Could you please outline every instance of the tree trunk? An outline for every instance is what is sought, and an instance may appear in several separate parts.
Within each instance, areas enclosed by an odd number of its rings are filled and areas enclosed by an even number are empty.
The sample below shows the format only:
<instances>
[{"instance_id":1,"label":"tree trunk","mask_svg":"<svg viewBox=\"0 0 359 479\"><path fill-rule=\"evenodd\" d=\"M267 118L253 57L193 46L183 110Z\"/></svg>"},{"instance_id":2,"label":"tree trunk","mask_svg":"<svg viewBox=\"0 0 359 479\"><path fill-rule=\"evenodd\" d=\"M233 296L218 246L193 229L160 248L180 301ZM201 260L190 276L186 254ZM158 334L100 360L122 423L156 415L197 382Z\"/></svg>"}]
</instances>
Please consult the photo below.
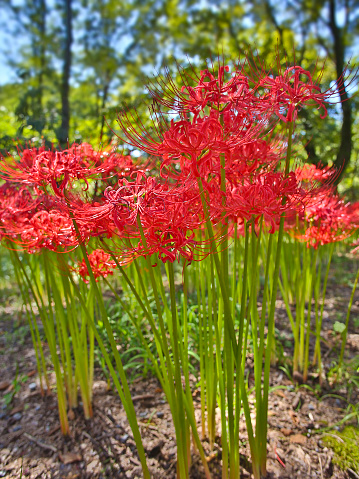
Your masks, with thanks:
<instances>
[{"instance_id":1,"label":"tree trunk","mask_svg":"<svg viewBox=\"0 0 359 479\"><path fill-rule=\"evenodd\" d=\"M64 17L65 23L65 35L64 58L61 87L61 125L57 133L57 137L59 142L62 147L67 147L69 140L70 110L69 97L70 83L69 85L72 56L71 47L73 39L72 30L72 0L64 0L64 5L65 13Z\"/></svg>"},{"instance_id":2,"label":"tree trunk","mask_svg":"<svg viewBox=\"0 0 359 479\"><path fill-rule=\"evenodd\" d=\"M103 88L103 92L101 110L101 123L100 136L100 140L102 143L103 131L104 133L105 120L104 111L106 106L108 95L110 84L111 79L110 81L109 75L106 75L106 80Z\"/></svg>"},{"instance_id":3,"label":"tree trunk","mask_svg":"<svg viewBox=\"0 0 359 479\"><path fill-rule=\"evenodd\" d=\"M341 139L340 144L336 159L334 163L335 168L337 168L339 172L336 182L338 183L350 161L352 149L352 119L351 102L349 98L343 80L342 82L344 66L345 48L343 36L343 28L339 28L336 22L335 14L336 12L336 0L330 0L329 3L330 17L329 24L333 39L333 43L336 67L336 70L338 86L341 102L342 113L343 119L342 118Z\"/></svg>"},{"instance_id":4,"label":"tree trunk","mask_svg":"<svg viewBox=\"0 0 359 479\"><path fill-rule=\"evenodd\" d=\"M42 111L43 87L43 77L45 69L46 59L46 43L45 39L46 31L46 12L47 12L45 0L40 0L40 6L39 10L40 16L39 28L40 36L40 67L38 80L39 96L40 107Z\"/></svg>"}]
</instances>

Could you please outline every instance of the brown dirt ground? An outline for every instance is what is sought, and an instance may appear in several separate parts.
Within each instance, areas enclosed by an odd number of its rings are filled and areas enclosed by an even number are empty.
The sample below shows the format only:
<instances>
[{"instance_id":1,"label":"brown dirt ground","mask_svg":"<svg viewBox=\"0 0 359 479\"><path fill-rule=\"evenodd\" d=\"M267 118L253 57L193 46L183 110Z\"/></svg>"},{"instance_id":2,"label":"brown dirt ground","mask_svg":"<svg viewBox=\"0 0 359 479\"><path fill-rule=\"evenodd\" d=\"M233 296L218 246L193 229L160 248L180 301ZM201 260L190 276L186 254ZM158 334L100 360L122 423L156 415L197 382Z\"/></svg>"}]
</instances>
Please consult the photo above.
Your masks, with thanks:
<instances>
[{"instance_id":1,"label":"brown dirt ground","mask_svg":"<svg viewBox=\"0 0 359 479\"><path fill-rule=\"evenodd\" d=\"M71 438L64 438L59 429L56 395L41 397L39 390L35 358L29 333L23 336L20 342L17 332L18 325L10 306L4 306L0 314L0 400L8 391L19 367L17 374L30 376L15 396L10 408L0 408L0 478L68 478L106 478L133 479L142 477L140 465L132 435L120 401L116 393L108 389L100 370L95 371L94 398L94 418L88 421L83 418L81 408L75 410L71 423ZM319 396L313 392L319 378L314 374L307 384L312 388L294 386L278 365L273 367L271 385L282 387L271 391L269 402L268 478L351 478L350 471L341 471L333 462L333 452L323 445L321 428L335 424L346 416L348 391L345 385L334 391L326 381ZM176 451L175 436L168 405L156 379L151 377L134 381L131 386L132 393L151 472L154 479L176 478ZM327 371L338 352L338 339L331 330L338 311L345 312L350 294L350 287L337 285L333 278L329 289L323 328L323 350ZM214 479L221 479L221 445L219 437L211 451L207 440L203 441ZM359 354L359 335L351 329L347 346L347 358ZM200 479L204 477L198 457L194 452L191 479ZM277 325L282 331L286 315L282 302L278 300ZM242 455L249 457L246 441L246 432L244 418L241 423ZM200 395L198 390L194 390L193 394L200 425ZM251 477L249 464L243 460L241 478ZM350 402L358 403L359 395L357 390L352 392ZM352 317L359 315L359 300L353 306ZM342 398L324 396L334 392ZM283 352L290 357L290 347ZM251 368L250 356L247 367Z\"/></svg>"}]
</instances>

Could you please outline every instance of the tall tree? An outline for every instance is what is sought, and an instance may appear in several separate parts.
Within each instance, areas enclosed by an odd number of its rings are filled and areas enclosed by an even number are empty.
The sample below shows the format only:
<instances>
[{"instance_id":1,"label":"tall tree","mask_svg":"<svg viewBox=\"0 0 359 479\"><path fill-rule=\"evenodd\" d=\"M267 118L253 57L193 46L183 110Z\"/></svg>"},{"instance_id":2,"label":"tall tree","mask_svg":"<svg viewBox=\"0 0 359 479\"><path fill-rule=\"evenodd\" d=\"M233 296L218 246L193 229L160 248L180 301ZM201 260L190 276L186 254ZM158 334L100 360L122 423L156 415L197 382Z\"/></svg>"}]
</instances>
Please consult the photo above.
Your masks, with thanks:
<instances>
[{"instance_id":1,"label":"tall tree","mask_svg":"<svg viewBox=\"0 0 359 479\"><path fill-rule=\"evenodd\" d=\"M92 113L94 119L97 123L94 132L98 133L98 139L102 141L105 128L105 118L108 114L111 106L111 96L120 83L121 73L126 62L125 48L124 44L130 36L128 21L131 11L128 4L114 0L104 0L100 3L95 0L87 0L84 4L86 7L83 13L83 19L80 29L82 33L80 39L81 47L77 59L79 65L87 72L87 76L78 75L80 84L84 87L90 88L95 99L94 106ZM112 136L112 132L107 131L108 136Z\"/></svg>"},{"instance_id":2,"label":"tall tree","mask_svg":"<svg viewBox=\"0 0 359 479\"><path fill-rule=\"evenodd\" d=\"M15 111L16 115L21 122L18 134L22 135L22 130L26 127L30 127L41 135L46 125L46 116L44 112L44 97L45 79L52 74L51 67L51 63L47 54L47 7L46 0L25 0L21 6L11 0L8 0L3 3L3 8L7 8L7 15L13 20L3 27L13 29L22 34L27 40L27 46L22 48L19 56L18 53L14 55L9 54L8 59L9 63L15 70L19 79L24 85L23 91L20 95Z\"/></svg>"},{"instance_id":3,"label":"tall tree","mask_svg":"<svg viewBox=\"0 0 359 479\"><path fill-rule=\"evenodd\" d=\"M297 48L298 54L296 60L299 64L307 62L308 57L314 64L315 56L327 57L328 66L325 77L327 82L336 81L338 85L340 99L341 123L338 142L335 155L332 159L335 167L339 170L337 181L341 179L350 162L353 148L352 133L353 122L352 103L347 86L343 80L347 63L359 36L358 28L359 10L356 0L321 0L314 2L309 2L305 0L285 0L280 5L272 0L253 0L251 12L256 25L262 24L271 25L275 32L281 46L285 50L288 46L288 37L292 37L298 43ZM318 128L315 119L306 115L302 117L304 129L309 133L314 132ZM316 162L320 160L321 154L317 152L316 144L306 142L306 149L311 159ZM273 40L273 35L269 35L267 40L269 45ZM333 137L328 135L327 142L331 141ZM328 123L331 129L332 124Z\"/></svg>"},{"instance_id":4,"label":"tall tree","mask_svg":"<svg viewBox=\"0 0 359 479\"><path fill-rule=\"evenodd\" d=\"M69 99L72 56L73 31L72 20L73 15L72 6L72 0L63 0L63 7L64 11L63 15L64 21L63 50L63 63L61 83L60 92L61 90L61 124L57 132L57 137L60 145L66 147L69 141L70 115L70 104Z\"/></svg>"}]
</instances>

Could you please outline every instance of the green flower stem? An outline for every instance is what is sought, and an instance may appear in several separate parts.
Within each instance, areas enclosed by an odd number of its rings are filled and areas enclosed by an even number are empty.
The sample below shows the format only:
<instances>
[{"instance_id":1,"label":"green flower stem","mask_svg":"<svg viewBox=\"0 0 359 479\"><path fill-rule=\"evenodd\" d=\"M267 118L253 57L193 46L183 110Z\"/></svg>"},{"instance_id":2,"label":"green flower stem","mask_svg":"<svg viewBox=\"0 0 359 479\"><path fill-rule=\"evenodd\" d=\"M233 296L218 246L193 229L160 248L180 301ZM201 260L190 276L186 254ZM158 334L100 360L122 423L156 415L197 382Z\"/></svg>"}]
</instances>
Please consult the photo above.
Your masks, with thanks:
<instances>
[{"instance_id":1,"label":"green flower stem","mask_svg":"<svg viewBox=\"0 0 359 479\"><path fill-rule=\"evenodd\" d=\"M340 370L342 366L344 355L345 347L347 339L349 321L350 317L350 314L354 298L354 296L357 286L359 279L359 270L358 270L354 283L348 307L345 324L345 328L342 334L342 341L341 348L338 365L338 369Z\"/></svg>"},{"instance_id":2,"label":"green flower stem","mask_svg":"<svg viewBox=\"0 0 359 479\"><path fill-rule=\"evenodd\" d=\"M193 437L201 458L205 473L206 478L210 479L211 477L204 451L198 433L195 417L195 413L189 378L189 372L188 349L186 337L186 331L187 327L184 323L188 322L186 318L182 318L183 339L178 338L178 345L179 357L185 381L185 393L183 397L183 401L187 415L186 416L186 432L185 443L188 449L184 450L187 456L188 470L191 464L190 443L190 427L192 430ZM174 279L173 264L169 263L166 268L170 286L171 300L171 305L172 315L174 311L172 307L176 306L176 316L177 318L176 325L179 336L181 330L175 298L175 288L171 289L171 284L174 284ZM184 271L184 291L186 291L186 274ZM181 387L182 395L183 393L183 388Z\"/></svg>"},{"instance_id":3,"label":"green flower stem","mask_svg":"<svg viewBox=\"0 0 359 479\"><path fill-rule=\"evenodd\" d=\"M67 415L67 403L60 365L57 353L55 332L53 323L50 318L46 314L46 310L41 293L39 294L40 290L39 286L36 281L31 281L22 262L20 260L18 256L16 255L20 269L21 267L22 274L26 281L27 287L30 291L38 309L41 318L49 348L55 372L56 380L58 404L59 416L62 435L66 436L70 434L70 430ZM28 299L28 304L31 309L33 317L35 318L31 304L30 296ZM35 294L34 285L39 295ZM31 267L30 270L32 272Z\"/></svg>"},{"instance_id":4,"label":"green flower stem","mask_svg":"<svg viewBox=\"0 0 359 479\"><path fill-rule=\"evenodd\" d=\"M312 258L311 279L311 283L308 300L307 318L306 331L305 345L304 354L303 380L306 383L308 375L309 357L309 343L311 331L311 313L312 299L315 286L317 279L317 274L316 272L318 256L319 246L314 252Z\"/></svg>"},{"instance_id":5,"label":"green flower stem","mask_svg":"<svg viewBox=\"0 0 359 479\"><path fill-rule=\"evenodd\" d=\"M186 419L183 400L183 393L181 373L181 363L179 343L180 339L178 333L177 326L177 310L175 294L175 286L174 279L173 264L169 262L167 267L169 278L169 285L171 301L172 323L173 345L173 351L175 370L175 384L178 407L178 416L180 428L179 429L177 439L177 451L179 464L178 469L180 472L180 478L184 477L189 478L188 470L188 466L186 432Z\"/></svg>"},{"instance_id":6,"label":"green flower stem","mask_svg":"<svg viewBox=\"0 0 359 479\"><path fill-rule=\"evenodd\" d=\"M169 395L167 398L170 405L176 433L177 443L177 463L179 478L182 479L188 477L188 470L187 449L184 451L186 444L184 431L186 427L185 421L181 422L180 421L184 413L183 406L183 392L180 379L180 383L178 383L177 374L177 367L175 363L175 376L173 373L173 367L166 339L167 336L162 314L162 309L157 285L152 266L150 257L148 255L146 259L149 270L150 278L154 295L160 327L161 335L163 339L164 353L166 357L169 381ZM146 249L147 243L139 216L137 221L141 236L141 241ZM174 323L178 320L175 317L172 322L172 328ZM179 404L181 404L181 411L179 411Z\"/></svg>"},{"instance_id":7,"label":"green flower stem","mask_svg":"<svg viewBox=\"0 0 359 479\"><path fill-rule=\"evenodd\" d=\"M302 372L304 368L304 362L305 340L305 308L306 300L310 301L309 300L307 292L308 286L311 282L310 278L311 274L311 268L310 266L312 253L309 248L305 248L304 251L303 263L302 282L302 286L301 295L299 303L300 307L297 321L299 330L299 343L298 360L299 370Z\"/></svg>"},{"instance_id":8,"label":"green flower stem","mask_svg":"<svg viewBox=\"0 0 359 479\"><path fill-rule=\"evenodd\" d=\"M18 262L20 261L16 250L10 251L10 255L12 262L17 283L19 287L25 308L26 314L30 328L33 343L37 362L37 366L40 382L40 387L42 396L44 395L43 380L42 375L44 375L47 389L50 393L50 387L42 344L38 328L36 319L31 308L29 308L30 300L26 287L21 279Z\"/></svg>"},{"instance_id":9,"label":"green flower stem","mask_svg":"<svg viewBox=\"0 0 359 479\"><path fill-rule=\"evenodd\" d=\"M91 374L90 370L88 346L87 330L86 326L87 320L81 313L81 324L79 328L78 313L68 277L63 269L61 276L67 309L67 319L72 341L72 346L76 367L76 374L79 382L85 418L90 419L93 415L92 404L91 400L92 396L92 382L89 377ZM55 287L53 290L55 304L58 310L62 310L62 302ZM52 277L52 272L50 271L51 284L55 284L55 278ZM57 316L61 317L60 311ZM89 309L89 304L86 305ZM74 393L77 393L76 388Z\"/></svg>"},{"instance_id":10,"label":"green flower stem","mask_svg":"<svg viewBox=\"0 0 359 479\"><path fill-rule=\"evenodd\" d=\"M216 366L218 377L219 394L221 418L221 426L222 462L222 479L228 479L229 456L228 441L226 422L226 397L225 374L222 362L222 353L223 349L222 345L219 315L220 314L218 304L217 291L216 274L212 255L208 258L210 259L211 273L211 287L213 298L214 325L215 333L216 357Z\"/></svg>"},{"instance_id":11,"label":"green flower stem","mask_svg":"<svg viewBox=\"0 0 359 479\"><path fill-rule=\"evenodd\" d=\"M204 193L203 184L201 178L197 178L201 199L206 225L208 235L216 268L224 305L225 321L225 326L228 330L233 350L236 358L238 347L235 335L234 325L231 311L229 297L226 282L228 278L224 278L218 254L217 246L215 241L214 234Z\"/></svg>"},{"instance_id":12,"label":"green flower stem","mask_svg":"<svg viewBox=\"0 0 359 479\"><path fill-rule=\"evenodd\" d=\"M266 474L267 444L266 442L267 432L268 404L269 384L270 368L272 349L274 341L274 328L275 322L274 318L279 276L281 253L281 248L283 239L285 214L282 214L279 226L275 261L275 266L272 281L272 290L270 306L268 317L268 329L265 356L262 405L263 412L261 416L261 435L263 439L261 440L262 448L260 452L260 461L261 473L265 478ZM288 144L286 158L284 175L287 176L289 172L292 145L293 123L289 121L288 134ZM286 201L286 198L283 198L283 205Z\"/></svg>"},{"instance_id":13,"label":"green flower stem","mask_svg":"<svg viewBox=\"0 0 359 479\"><path fill-rule=\"evenodd\" d=\"M110 252L111 257L115 262L122 276L125 280L126 284L129 286L132 293L136 297L137 302L144 314L150 325L154 335L158 351L162 365L163 359L163 353L167 347L164 343L164 339L159 332L154 319L154 318L150 307L148 303L148 309L142 301L135 287L127 274L125 270L120 264L118 260L114 254ZM121 304L124 305L124 302L121 301ZM146 300L147 298L147 291L146 293ZM130 314L133 314L132 310ZM134 261L137 262L137 260Z\"/></svg>"},{"instance_id":14,"label":"green flower stem","mask_svg":"<svg viewBox=\"0 0 359 479\"><path fill-rule=\"evenodd\" d=\"M194 408L187 375L186 378L186 391L187 397L184 398L184 402L187 413L188 420L191 426L194 439L200 454L205 470L206 478L210 479L210 475L207 463L201 442L197 432L196 425L194 418ZM173 380L169 381L168 377L168 372L165 367L162 368L163 374L161 375L156 359L149 348L147 343L137 323L133 318L133 321L137 329L141 339L148 353L169 402L171 401L170 393L170 386L173 390ZM158 334L157 329L150 314L144 308L144 311L150 321L151 327L154 333L158 352L160 356L161 366L163 362L162 355L163 346L161 346L162 341ZM135 294L134 287L122 267L118 264L119 267L126 278L126 280L131 289ZM131 318L131 313L128 309L125 304L117 294L110 286L117 298ZM186 430L186 440L188 446L189 444L189 438ZM118 260L114 257L115 261ZM142 305L144 307L143 302Z\"/></svg>"},{"instance_id":15,"label":"green flower stem","mask_svg":"<svg viewBox=\"0 0 359 479\"><path fill-rule=\"evenodd\" d=\"M145 348L148 355L154 368L154 369L163 389L166 390L167 386L166 381L163 377L159 368L157 358L153 354L148 344L148 342L143 335L139 322L135 318L131 309L122 299L118 294L110 283L105 277L103 279L105 283L113 293L118 301L120 303L124 310L128 315L132 323L135 327L140 338L141 342ZM162 351L160 344L158 350Z\"/></svg>"},{"instance_id":16,"label":"green flower stem","mask_svg":"<svg viewBox=\"0 0 359 479\"><path fill-rule=\"evenodd\" d=\"M113 333L107 314L101 293L100 292L90 265L86 248L81 238L77 224L74 218L72 217L73 222L79 242L82 253L89 275L94 292L101 314L101 318L106 330L114 356L118 373L121 381L122 387L118 384L117 389L119 393L127 415L134 437L142 468L145 479L150 479L150 474L148 468L144 449L137 421L136 414L126 376L123 367L121 359L116 346ZM116 376L112 368L110 371L113 371L114 375L112 374L114 381ZM97 332L95 325L93 325L95 329L93 333ZM96 339L98 339L98 335L96 335Z\"/></svg>"},{"instance_id":17,"label":"green flower stem","mask_svg":"<svg viewBox=\"0 0 359 479\"><path fill-rule=\"evenodd\" d=\"M197 293L198 315L198 342L200 365L200 373L201 405L201 411L202 439L206 438L205 437L206 426L205 421L206 399L205 391L206 389L205 381L206 381L205 361L204 357L203 336L203 328L205 313L205 306L204 299L205 293L201 287L200 276L200 266L198 265L196 269L195 276L195 282Z\"/></svg>"},{"instance_id":18,"label":"green flower stem","mask_svg":"<svg viewBox=\"0 0 359 479\"><path fill-rule=\"evenodd\" d=\"M315 363L315 357L318 364L319 376L319 380L321 383L322 372L321 349L321 343L320 345L321 338L320 333L321 333L325 301L327 285L331 263L334 251L335 243L331 243L329 247L328 260L323 283L320 313L319 321L316 321L316 335L315 352L315 356L313 360L313 366Z\"/></svg>"},{"instance_id":19,"label":"green flower stem","mask_svg":"<svg viewBox=\"0 0 359 479\"><path fill-rule=\"evenodd\" d=\"M266 263L264 285L262 305L261 317L259 329L260 337L260 344L258 354L260 358L263 358L264 350L264 334L267 305L268 296L270 292L269 280L271 267L271 260L273 240L273 234L270 233L267 248L267 259Z\"/></svg>"},{"instance_id":20,"label":"green flower stem","mask_svg":"<svg viewBox=\"0 0 359 479\"><path fill-rule=\"evenodd\" d=\"M211 286L211 261L205 261L206 269L208 300L208 329L209 333L208 336L209 340L208 345L207 391L207 412L208 434L211 447L213 447L216 434L216 407L217 385L217 380L216 357L217 353L215 347L215 335L214 324L216 320L215 313L215 292Z\"/></svg>"},{"instance_id":21,"label":"green flower stem","mask_svg":"<svg viewBox=\"0 0 359 479\"><path fill-rule=\"evenodd\" d=\"M62 301L55 279L52 273L53 264L50 268L50 256L48 251L44 250L42 255L45 278L46 289L48 297L48 309L51 316L51 321L57 326L60 352L62 362L64 378L67 390L68 406L71 409L77 406L77 391L75 387L72 360L70 340L70 335L72 338L72 348L74 345L74 341L77 341L72 336L76 333L73 331L68 332L69 318L66 318ZM52 300L54 300L55 314L54 313L52 305Z\"/></svg>"},{"instance_id":22,"label":"green flower stem","mask_svg":"<svg viewBox=\"0 0 359 479\"><path fill-rule=\"evenodd\" d=\"M290 300L289 296L290 296L288 289L284 286L281 280L279 278L279 286L283 300L285 304L286 311L290 322L291 328L294 334L296 328L295 321L295 320L292 313L289 302Z\"/></svg>"}]
</instances>

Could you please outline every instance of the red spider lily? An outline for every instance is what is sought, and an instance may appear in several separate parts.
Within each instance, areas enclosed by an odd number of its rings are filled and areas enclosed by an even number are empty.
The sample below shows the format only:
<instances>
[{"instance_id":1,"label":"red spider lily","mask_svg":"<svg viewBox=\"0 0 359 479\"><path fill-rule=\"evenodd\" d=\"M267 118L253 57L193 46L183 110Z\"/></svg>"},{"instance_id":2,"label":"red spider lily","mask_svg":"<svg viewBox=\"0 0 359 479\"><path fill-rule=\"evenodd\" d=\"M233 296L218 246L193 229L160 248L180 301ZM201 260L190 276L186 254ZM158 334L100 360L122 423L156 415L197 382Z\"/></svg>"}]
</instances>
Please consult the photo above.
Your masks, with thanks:
<instances>
[{"instance_id":1,"label":"red spider lily","mask_svg":"<svg viewBox=\"0 0 359 479\"><path fill-rule=\"evenodd\" d=\"M160 260L164 262L168 261L173 262L183 256L189 263L193 260L195 251L198 250L199 254L206 254L200 249L205 243L195 239L195 231L199 229L203 223L202 207L199 194L195 188L191 191L186 191L182 188L172 188L163 198L163 210L159 209L155 211L150 215L145 212L139 216L144 237L146 241L146 247L145 249L142 239L136 249L136 254L144 255L158 253Z\"/></svg>"},{"instance_id":2,"label":"red spider lily","mask_svg":"<svg viewBox=\"0 0 359 479\"><path fill-rule=\"evenodd\" d=\"M270 130L273 111L270 104L263 98L255 96L254 91L249 91L248 82L241 72L237 72L226 82L224 76L228 68L221 65L217 76L206 70L202 72L197 84L193 87L186 86L176 90L173 83L169 88L176 98L159 98L159 90L155 92L156 102L151 109L156 117L155 130L157 138L147 131L138 118L130 112L125 112L118 118L125 141L150 154L162 158L161 175L165 177L176 176L177 180L191 176L207 180L208 175L220 175L221 165L220 156L227 158L238 156L241 149L258 141ZM179 113L179 119L166 123L164 114L161 110L162 106L171 107Z\"/></svg>"},{"instance_id":3,"label":"red spider lily","mask_svg":"<svg viewBox=\"0 0 359 479\"><path fill-rule=\"evenodd\" d=\"M182 256L190 262L193 258L193 252L200 244L194 240L194 232L203 222L200 196L197 188L189 188L187 184L180 186L169 186L152 177L148 177L142 172L137 172L136 178L132 181L124 179L121 186L116 189L108 188L105 192L102 205L85 205L79 208L77 204L71 205L72 210L78 224L89 224L94 231L99 221L108 222L116 228L116 234L122 241L121 252L124 262L137 256L146 256L157 252L162 261L174 261ZM135 243L131 246L128 240L135 239ZM137 226L140 221L142 232Z\"/></svg>"},{"instance_id":4,"label":"red spider lily","mask_svg":"<svg viewBox=\"0 0 359 479\"><path fill-rule=\"evenodd\" d=\"M197 85L193 87L186 85L181 88L181 92L188 97L185 103L189 110L194 113L201 111L209 104L218 108L222 107L222 112L229 108L232 103L236 104L245 100L248 102L250 95L250 89L248 83L248 79L238 71L234 72L233 76L225 83L225 73L229 73L229 66L219 66L217 77L207 69L200 72L200 77Z\"/></svg>"},{"instance_id":5,"label":"red spider lily","mask_svg":"<svg viewBox=\"0 0 359 479\"><path fill-rule=\"evenodd\" d=\"M193 251L199 245L194 239L194 231L204 222L201 215L202 209L198 189L189 189L187 185L170 187L161 183L153 177L148 177L142 172L138 172L134 181L122 180L122 186L116 189L108 188L105 192L102 204L91 205L71 203L71 208L78 224L83 225L90 225L92 230L97 230L99 222L112 224L113 232L122 240L121 253L124 260L132 259L137 256L146 256L157 252L162 261L173 261L181 256L185 257L190 262L193 257ZM135 244L131 246L130 240L135 239ZM142 232L137 226L140 221Z\"/></svg>"},{"instance_id":6,"label":"red spider lily","mask_svg":"<svg viewBox=\"0 0 359 479\"><path fill-rule=\"evenodd\" d=\"M159 79L157 84L151 83L148 87L150 93L156 102L181 115L189 113L193 114L195 118L207 107L220 113L224 114L234 109L237 113L238 117L243 115L252 120L258 117L258 111L262 113L271 108L269 104L265 105L263 99L258 100L255 89L250 88L247 76L242 65L238 63L231 75L229 65L220 65L217 73L208 68L202 71L197 75L193 68L185 70L180 67L178 69L183 85L178 87L173 80L169 71L165 70L165 76Z\"/></svg>"},{"instance_id":7,"label":"red spider lily","mask_svg":"<svg viewBox=\"0 0 359 479\"><path fill-rule=\"evenodd\" d=\"M314 185L317 183L322 184L326 183L326 184L334 179L337 173L333 168L327 167L322 168L317 166L313 164L306 164L296 169L295 172L297 179L304 184L308 183L310 185Z\"/></svg>"},{"instance_id":8,"label":"red spider lily","mask_svg":"<svg viewBox=\"0 0 359 479\"><path fill-rule=\"evenodd\" d=\"M93 273L96 280L100 277L104 277L105 278L110 275L113 275L113 271L116 267L115 261L111 260L111 256L102 249L97 249L88 255L88 259ZM89 277L89 272L86 264L83 259L74 270L81 276L86 283L90 282L85 278Z\"/></svg>"},{"instance_id":9,"label":"red spider lily","mask_svg":"<svg viewBox=\"0 0 359 479\"><path fill-rule=\"evenodd\" d=\"M321 245L340 241L350 236L355 229L355 225L352 221L352 216L349 204L345 204L344 201L334 194L333 188L325 187L306 196L304 203L304 213L298 217L301 225L300 229L304 229L304 234L296 229L294 235L299 239L307 242L308 247L312 247L316 248Z\"/></svg>"},{"instance_id":10,"label":"red spider lily","mask_svg":"<svg viewBox=\"0 0 359 479\"><path fill-rule=\"evenodd\" d=\"M359 228L359 202L355 202L351 204L349 204L347 209L351 219L351 223L355 228Z\"/></svg>"},{"instance_id":11,"label":"red spider lily","mask_svg":"<svg viewBox=\"0 0 359 479\"><path fill-rule=\"evenodd\" d=\"M225 207L225 211L227 215L241 221L254 221L256 225L262 216L270 228L270 233L273 233L279 224L280 218L283 213L295 208L296 204L295 198L299 195L298 183L293 172L286 177L281 173L276 173L266 173L257 175L250 181L246 181L241 185L235 187L227 192L227 202ZM283 202L283 198L287 198L287 201Z\"/></svg>"},{"instance_id":12,"label":"red spider lily","mask_svg":"<svg viewBox=\"0 0 359 479\"><path fill-rule=\"evenodd\" d=\"M299 66L291 66L285 70L282 75L274 76L268 75L261 79L258 86L264 88L267 93L265 97L273 106L279 118L284 122L295 121L299 109L305 104L311 102L317 104L319 109L324 110L320 118L324 118L328 115L325 103L332 94L327 92L321 92L320 86L314 82L311 73Z\"/></svg>"},{"instance_id":13,"label":"red spider lily","mask_svg":"<svg viewBox=\"0 0 359 479\"><path fill-rule=\"evenodd\" d=\"M30 187L19 185L6 183L0 187L0 225L2 236L18 244L32 252L37 251L42 248L46 248L51 250L64 249L72 249L78 245L78 239L66 204L51 196L43 194L37 195ZM90 236L90 231L82 224L80 229L82 241L86 241Z\"/></svg>"},{"instance_id":14,"label":"red spider lily","mask_svg":"<svg viewBox=\"0 0 359 479\"><path fill-rule=\"evenodd\" d=\"M194 250L201 244L194 239L194 235L193 231L189 236L186 229L177 227L173 224L169 224L167 230L162 230L154 228L148 228L145 232L145 236L147 244L146 248L143 247L142 240L135 249L135 253L139 256L145 256L157 253L160 259L164 264L168 261L173 263L175 260L179 260L181 256L189 263L191 263L194 257Z\"/></svg>"},{"instance_id":15,"label":"red spider lily","mask_svg":"<svg viewBox=\"0 0 359 479\"><path fill-rule=\"evenodd\" d=\"M211 169L208 163L216 156L228 149L227 144L223 137L223 130L220 123L216 118L198 118L196 122L191 122L184 120L176 122L171 121L171 127L164 134L163 141L158 146L158 154L164 158L163 167L174 159L178 159L189 160L189 167L193 176L198 178L200 175L199 170L203 165L205 169Z\"/></svg>"},{"instance_id":16,"label":"red spider lily","mask_svg":"<svg viewBox=\"0 0 359 479\"><path fill-rule=\"evenodd\" d=\"M45 211L40 211L34 215L23 225L19 233L21 243L27 248L31 250L36 250L42 248L50 249L55 251L60 247L66 248L68 247L72 248L78 245L78 240L70 217L62 214L56 211L49 212Z\"/></svg>"},{"instance_id":17,"label":"red spider lily","mask_svg":"<svg viewBox=\"0 0 359 479\"><path fill-rule=\"evenodd\" d=\"M50 212L43 210L37 212L30 217L25 219L19 223L6 223L6 237L10 234L12 241L20 245L32 253L44 248L54 251L59 250L71 250L78 246L78 238L71 219L69 215L66 215L59 211L54 210ZM90 232L81 228L82 242L89 238Z\"/></svg>"},{"instance_id":18,"label":"red spider lily","mask_svg":"<svg viewBox=\"0 0 359 479\"><path fill-rule=\"evenodd\" d=\"M274 170L279 162L283 154L283 144L277 139L269 141L262 139L254 140L232 149L225 157L225 164L226 178L229 182L234 183L241 182L243 178L248 177L254 173L271 169Z\"/></svg>"},{"instance_id":19,"label":"red spider lily","mask_svg":"<svg viewBox=\"0 0 359 479\"><path fill-rule=\"evenodd\" d=\"M323 245L332 243L342 241L347 238L352 234L353 230L348 228L348 224L342 224L339 222L332 222L332 224L322 224L318 226L313 225L308 227L304 234L297 238L306 242L308 247L313 246L316 250L319 245Z\"/></svg>"},{"instance_id":20,"label":"red spider lily","mask_svg":"<svg viewBox=\"0 0 359 479\"><path fill-rule=\"evenodd\" d=\"M258 89L258 94L267 102L271 104L270 108L275 110L278 117L284 122L295 121L299 110L305 105L317 106L317 109L322 111L321 118L325 118L327 114L326 104L339 94L342 102L347 97L346 90L350 84L354 83L357 77L358 70L355 70L351 76L349 82L345 82L349 78L348 71L349 62L346 66L345 69L334 85L323 91L320 86L324 71L324 66L318 71L316 66L312 73L295 64L295 57L292 65L288 65L284 71L281 65L281 57L277 50L276 60L278 73L275 73L273 67L268 67L257 59L253 54L249 57L247 62L249 69L248 77L250 85L254 85L254 89ZM264 94L261 93L264 87Z\"/></svg>"},{"instance_id":21,"label":"red spider lily","mask_svg":"<svg viewBox=\"0 0 359 479\"><path fill-rule=\"evenodd\" d=\"M0 188L0 218L2 222L10 220L16 221L20 216L24 217L32 211L36 211L37 206L40 204L43 198L40 197L34 198L32 194L28 188L24 186L20 186L12 183L6 182Z\"/></svg>"},{"instance_id":22,"label":"red spider lily","mask_svg":"<svg viewBox=\"0 0 359 479\"><path fill-rule=\"evenodd\" d=\"M248 155L250 149L257 150L261 140L258 139L263 129L263 123L248 126L238 122L237 126L231 130L222 124L217 112L211 112L210 116L199 117L190 119L182 119L176 122L172 120L167 130L163 132L162 140L149 142L146 136L144 150L162 158L161 167L161 175L165 178L172 177L182 181L189 177L196 178L200 177L206 180L209 174L220 176L221 167L220 160L221 154L226 158L237 157L242 148ZM141 139L140 132L136 140L135 133L131 134L126 133L127 138L138 143ZM241 161L245 162L246 158L244 156Z\"/></svg>"},{"instance_id":23,"label":"red spider lily","mask_svg":"<svg viewBox=\"0 0 359 479\"><path fill-rule=\"evenodd\" d=\"M27 221L37 212L41 210L48 210L55 206L51 197L44 195L35 195L34 193L29 187L7 182L0 187L0 223L3 234L9 238L16 235L17 233L13 231L13 226L17 230L21 229L21 225Z\"/></svg>"},{"instance_id":24,"label":"red spider lily","mask_svg":"<svg viewBox=\"0 0 359 479\"><path fill-rule=\"evenodd\" d=\"M97 152L88 144L84 143L80 145L75 144L65 150L60 151L52 150L46 150L45 147L26 149L19 153L20 161L11 157L6 158L2 157L0 165L1 177L9 181L13 181L37 186L46 190L47 183L51 185L56 195L62 196L65 188L74 179L87 181L91 177L100 174L104 176L114 172L118 174L129 173L134 167L129 157L124 157L113 152L101 151Z\"/></svg>"},{"instance_id":25,"label":"red spider lily","mask_svg":"<svg viewBox=\"0 0 359 479\"><path fill-rule=\"evenodd\" d=\"M98 226L99 222L110 222L117 228L120 235L124 232L125 227L127 227L127 233L136 223L137 217L142 211L146 211L146 214L151 214L157 209L163 210L163 201L161 194L167 190L167 186L159 183L154 177L147 177L144 172L138 171L136 181L131 181L124 179L119 182L121 186L117 188L108 187L104 192L104 196L101 203L85 204L70 200L68 200L76 220L80 224L90 224L94 230Z\"/></svg>"}]
</instances>

